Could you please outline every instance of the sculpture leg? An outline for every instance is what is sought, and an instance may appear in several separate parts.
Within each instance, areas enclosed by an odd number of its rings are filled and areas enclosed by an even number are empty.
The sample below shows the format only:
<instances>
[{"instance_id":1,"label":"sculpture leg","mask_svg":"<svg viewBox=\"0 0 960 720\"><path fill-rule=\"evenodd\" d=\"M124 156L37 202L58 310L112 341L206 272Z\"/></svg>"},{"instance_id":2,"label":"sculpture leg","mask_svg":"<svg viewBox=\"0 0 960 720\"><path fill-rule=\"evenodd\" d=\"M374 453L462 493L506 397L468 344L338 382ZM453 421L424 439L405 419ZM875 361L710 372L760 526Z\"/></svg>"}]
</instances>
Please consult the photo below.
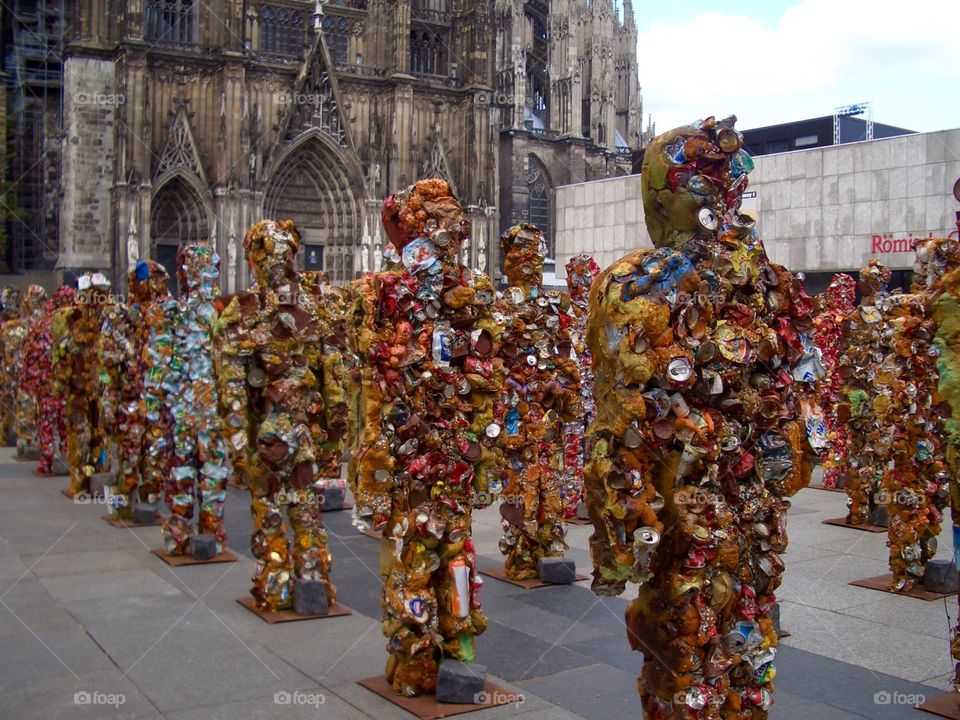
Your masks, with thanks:
<instances>
[{"instance_id":1,"label":"sculpture leg","mask_svg":"<svg viewBox=\"0 0 960 720\"><path fill-rule=\"evenodd\" d=\"M67 492L72 497L84 490L89 490L89 478L95 472L95 468L91 463L92 438L93 432L89 416L82 404L79 411L72 409L67 419L68 435L68 459L70 467L70 484ZM73 409L74 403L69 403Z\"/></svg>"},{"instance_id":2,"label":"sculpture leg","mask_svg":"<svg viewBox=\"0 0 960 720\"><path fill-rule=\"evenodd\" d=\"M226 483L229 472L226 463L227 445L215 424L215 418L207 427L197 434L198 454L200 460L199 495L199 533L213 535L217 540L217 552L221 553L226 542L226 533L224 525L224 505L226 497ZM210 430L211 425L216 429Z\"/></svg>"},{"instance_id":3,"label":"sculpture leg","mask_svg":"<svg viewBox=\"0 0 960 720\"><path fill-rule=\"evenodd\" d=\"M59 410L60 401L55 396L41 395L39 400L37 429L38 443L40 454L37 468L37 472L41 474L51 474L53 470L53 462L60 449L60 426L62 422L62 414Z\"/></svg>"},{"instance_id":4,"label":"sculpture leg","mask_svg":"<svg viewBox=\"0 0 960 720\"><path fill-rule=\"evenodd\" d=\"M142 448L144 433L144 427L140 418L138 404L131 402L122 404L117 414L119 469L117 480L118 503L116 507L116 513L119 518L129 520L132 516L132 511L141 482Z\"/></svg>"},{"instance_id":5,"label":"sculpture leg","mask_svg":"<svg viewBox=\"0 0 960 720\"><path fill-rule=\"evenodd\" d=\"M286 526L277 497L281 486L277 475L265 465L255 451L247 454L247 474L251 495L251 512L255 530L251 539L251 549L257 563L252 579L254 583L251 593L258 609L276 610L289 608L292 603L292 583L293 565L290 553Z\"/></svg>"},{"instance_id":6,"label":"sculpture leg","mask_svg":"<svg viewBox=\"0 0 960 720\"><path fill-rule=\"evenodd\" d=\"M37 446L37 428L36 424L37 406L34 396L19 387L17 391L16 422L17 446L17 457L22 459L27 457L31 449Z\"/></svg>"},{"instance_id":7,"label":"sculpture leg","mask_svg":"<svg viewBox=\"0 0 960 720\"><path fill-rule=\"evenodd\" d=\"M504 501L513 505L507 520L510 525L510 531L517 540L507 548L505 563L505 572L508 577L515 580L533 579L537 574L537 560L542 554L542 548L539 537L540 525L538 518L540 510L540 478L542 470L535 454L532 458L525 458L521 461L522 469L510 473L510 480Z\"/></svg>"}]
</instances>

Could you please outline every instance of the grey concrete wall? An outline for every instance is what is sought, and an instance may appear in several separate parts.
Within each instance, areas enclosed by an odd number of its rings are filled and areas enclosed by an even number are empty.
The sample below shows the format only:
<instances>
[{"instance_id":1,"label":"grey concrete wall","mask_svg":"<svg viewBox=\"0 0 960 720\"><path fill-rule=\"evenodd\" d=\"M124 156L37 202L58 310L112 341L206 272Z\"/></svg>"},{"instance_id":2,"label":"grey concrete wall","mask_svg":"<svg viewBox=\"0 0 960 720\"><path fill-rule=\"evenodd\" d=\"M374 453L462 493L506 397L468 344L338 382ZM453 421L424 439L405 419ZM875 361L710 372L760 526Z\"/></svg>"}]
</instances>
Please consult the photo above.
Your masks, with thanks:
<instances>
[{"instance_id":1,"label":"grey concrete wall","mask_svg":"<svg viewBox=\"0 0 960 720\"><path fill-rule=\"evenodd\" d=\"M960 129L758 157L751 177L749 190L757 194L744 205L756 209L759 232L772 259L795 271L818 272L858 269L875 256L892 268L909 268L913 265L912 239L956 233L954 214L960 207L952 198L952 186L960 175ZM651 245L643 221L639 175L557 188L556 194L558 275L563 276L563 263L579 252L591 253L603 268L632 248Z\"/></svg>"},{"instance_id":2,"label":"grey concrete wall","mask_svg":"<svg viewBox=\"0 0 960 720\"><path fill-rule=\"evenodd\" d=\"M124 99L116 94L114 65L113 61L88 58L68 58L64 64L63 110L65 135L62 156L60 239L59 268L110 268L114 233L112 225L112 191L114 180L115 115L117 107Z\"/></svg>"}]
</instances>

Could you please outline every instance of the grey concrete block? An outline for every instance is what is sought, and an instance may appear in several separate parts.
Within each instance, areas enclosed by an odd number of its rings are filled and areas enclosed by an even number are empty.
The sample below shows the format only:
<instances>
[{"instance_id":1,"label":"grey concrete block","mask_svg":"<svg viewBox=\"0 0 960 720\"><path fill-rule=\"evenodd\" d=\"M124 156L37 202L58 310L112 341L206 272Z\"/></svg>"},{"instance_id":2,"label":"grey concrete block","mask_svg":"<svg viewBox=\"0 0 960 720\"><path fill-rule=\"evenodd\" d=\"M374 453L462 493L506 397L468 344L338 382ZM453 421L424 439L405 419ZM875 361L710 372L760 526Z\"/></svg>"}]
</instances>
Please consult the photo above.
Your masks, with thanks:
<instances>
[{"instance_id":1,"label":"grey concrete block","mask_svg":"<svg viewBox=\"0 0 960 720\"><path fill-rule=\"evenodd\" d=\"M90 494L95 497L103 497L105 494L104 490L106 487L114 484L114 477L109 473L98 473L91 476L89 480L90 486Z\"/></svg>"},{"instance_id":2,"label":"grey concrete block","mask_svg":"<svg viewBox=\"0 0 960 720\"><path fill-rule=\"evenodd\" d=\"M323 582L315 580L295 579L293 592L294 610L298 615L320 615L327 614L329 610L329 601L326 588Z\"/></svg>"},{"instance_id":3,"label":"grey concrete block","mask_svg":"<svg viewBox=\"0 0 960 720\"><path fill-rule=\"evenodd\" d=\"M576 518L584 520L589 520L589 515L587 507L584 502L581 501L578 505L576 509Z\"/></svg>"},{"instance_id":4,"label":"grey concrete block","mask_svg":"<svg viewBox=\"0 0 960 720\"><path fill-rule=\"evenodd\" d=\"M52 475L65 476L69 475L70 470L69 465L65 460L59 457L55 457L52 464Z\"/></svg>"},{"instance_id":5,"label":"grey concrete block","mask_svg":"<svg viewBox=\"0 0 960 720\"><path fill-rule=\"evenodd\" d=\"M485 685L485 666L474 664L468 664L452 659L443 659L440 664L437 682L436 695L438 702L465 704L482 702L482 695Z\"/></svg>"},{"instance_id":6,"label":"grey concrete block","mask_svg":"<svg viewBox=\"0 0 960 720\"><path fill-rule=\"evenodd\" d=\"M778 636L782 633L782 629L780 620L781 616L781 607L779 603L775 603L771 611L771 618L774 630Z\"/></svg>"},{"instance_id":7,"label":"grey concrete block","mask_svg":"<svg viewBox=\"0 0 960 720\"><path fill-rule=\"evenodd\" d=\"M190 546L191 556L196 560L210 560L216 557L217 553L217 539L212 535L205 534L192 537L190 541Z\"/></svg>"},{"instance_id":8,"label":"grey concrete block","mask_svg":"<svg viewBox=\"0 0 960 720\"><path fill-rule=\"evenodd\" d=\"M158 513L158 507L156 504L144 503L137 503L133 506L132 513L132 521L137 524L141 524L148 525L154 522Z\"/></svg>"},{"instance_id":9,"label":"grey concrete block","mask_svg":"<svg viewBox=\"0 0 960 720\"><path fill-rule=\"evenodd\" d=\"M926 564L923 582L924 589L930 592L941 593L952 593L957 592L960 585L960 578L952 560L940 559L933 559Z\"/></svg>"},{"instance_id":10,"label":"grey concrete block","mask_svg":"<svg viewBox=\"0 0 960 720\"><path fill-rule=\"evenodd\" d=\"M889 517L887 507L884 505L880 505L875 508L871 516L871 523L876 526L881 527L888 527Z\"/></svg>"},{"instance_id":11,"label":"grey concrete block","mask_svg":"<svg viewBox=\"0 0 960 720\"><path fill-rule=\"evenodd\" d=\"M333 484L324 491L323 500L322 511L326 512L342 510L345 499L345 490L337 484Z\"/></svg>"},{"instance_id":12,"label":"grey concrete block","mask_svg":"<svg viewBox=\"0 0 960 720\"><path fill-rule=\"evenodd\" d=\"M537 565L538 575L541 581L554 584L572 584L576 578L576 569L574 561L564 558L539 558Z\"/></svg>"}]
</instances>

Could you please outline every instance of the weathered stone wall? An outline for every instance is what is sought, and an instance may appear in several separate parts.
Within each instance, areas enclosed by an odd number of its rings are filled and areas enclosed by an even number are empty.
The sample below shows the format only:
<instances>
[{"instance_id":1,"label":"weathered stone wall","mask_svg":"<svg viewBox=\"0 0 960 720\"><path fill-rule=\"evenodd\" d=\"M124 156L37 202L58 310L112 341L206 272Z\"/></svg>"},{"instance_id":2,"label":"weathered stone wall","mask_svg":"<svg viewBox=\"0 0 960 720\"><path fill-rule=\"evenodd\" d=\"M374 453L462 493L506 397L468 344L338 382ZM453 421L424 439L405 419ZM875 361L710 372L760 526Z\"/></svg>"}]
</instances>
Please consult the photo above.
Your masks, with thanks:
<instances>
[{"instance_id":1,"label":"weathered stone wall","mask_svg":"<svg viewBox=\"0 0 960 720\"><path fill-rule=\"evenodd\" d=\"M60 241L61 249L58 268L110 268L113 236L111 198L114 175L114 153L115 109L123 100L116 95L114 63L104 59L71 57L64 62L64 139L63 143L61 187L72 190L63 194L60 219Z\"/></svg>"},{"instance_id":2,"label":"weathered stone wall","mask_svg":"<svg viewBox=\"0 0 960 720\"><path fill-rule=\"evenodd\" d=\"M960 208L951 196L953 184L960 176L960 129L757 157L748 192L756 195L745 200L744 208L757 214L759 232L772 259L796 271L811 273L858 269L874 256L895 270L912 267L914 256L911 246L912 239L956 233L954 214ZM559 187L556 191L557 272L562 278L564 262L577 253L591 253L603 268L630 250L651 245L644 223L639 176L633 176Z\"/></svg>"}]
</instances>

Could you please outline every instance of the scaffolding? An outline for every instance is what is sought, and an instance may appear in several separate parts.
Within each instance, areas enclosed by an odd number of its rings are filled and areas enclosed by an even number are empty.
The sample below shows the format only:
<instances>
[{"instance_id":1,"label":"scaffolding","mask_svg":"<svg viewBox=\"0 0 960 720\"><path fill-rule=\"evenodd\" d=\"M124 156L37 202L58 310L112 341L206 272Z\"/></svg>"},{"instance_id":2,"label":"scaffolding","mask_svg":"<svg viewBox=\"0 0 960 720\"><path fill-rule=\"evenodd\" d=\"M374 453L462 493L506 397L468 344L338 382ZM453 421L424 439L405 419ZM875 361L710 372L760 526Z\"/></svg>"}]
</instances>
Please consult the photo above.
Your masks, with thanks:
<instances>
[{"instance_id":1,"label":"scaffolding","mask_svg":"<svg viewBox=\"0 0 960 720\"><path fill-rule=\"evenodd\" d=\"M7 209L7 234L6 263L10 272L20 272L52 269L57 260L59 228L58 183L63 115L63 96L64 0L13 0L5 4L3 22L3 64L7 79L7 122L8 175L11 186L12 207Z\"/></svg>"},{"instance_id":2,"label":"scaffolding","mask_svg":"<svg viewBox=\"0 0 960 720\"><path fill-rule=\"evenodd\" d=\"M842 143L841 130L841 118L861 115L865 115L865 140L874 140L874 125L872 104L869 101L841 107L835 108L833 119L833 145L838 145Z\"/></svg>"}]
</instances>

